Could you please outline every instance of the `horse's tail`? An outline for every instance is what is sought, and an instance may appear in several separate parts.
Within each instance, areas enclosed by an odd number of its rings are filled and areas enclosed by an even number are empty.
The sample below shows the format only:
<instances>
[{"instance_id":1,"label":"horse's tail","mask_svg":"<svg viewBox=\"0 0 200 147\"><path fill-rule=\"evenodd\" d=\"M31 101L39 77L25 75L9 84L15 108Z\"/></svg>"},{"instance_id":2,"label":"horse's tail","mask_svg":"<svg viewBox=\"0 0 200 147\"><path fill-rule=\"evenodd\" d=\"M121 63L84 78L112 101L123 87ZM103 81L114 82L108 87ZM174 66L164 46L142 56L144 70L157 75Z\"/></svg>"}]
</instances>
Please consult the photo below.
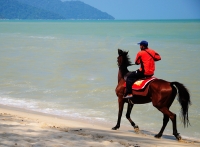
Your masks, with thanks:
<instances>
[{"instance_id":1,"label":"horse's tail","mask_svg":"<svg viewBox=\"0 0 200 147\"><path fill-rule=\"evenodd\" d=\"M181 106L181 117L185 128L186 124L188 128L188 124L190 124L189 122L188 113L189 105L191 104L189 91L188 90L184 85L178 82L171 82L171 85L175 85L178 90L178 100Z\"/></svg>"}]
</instances>

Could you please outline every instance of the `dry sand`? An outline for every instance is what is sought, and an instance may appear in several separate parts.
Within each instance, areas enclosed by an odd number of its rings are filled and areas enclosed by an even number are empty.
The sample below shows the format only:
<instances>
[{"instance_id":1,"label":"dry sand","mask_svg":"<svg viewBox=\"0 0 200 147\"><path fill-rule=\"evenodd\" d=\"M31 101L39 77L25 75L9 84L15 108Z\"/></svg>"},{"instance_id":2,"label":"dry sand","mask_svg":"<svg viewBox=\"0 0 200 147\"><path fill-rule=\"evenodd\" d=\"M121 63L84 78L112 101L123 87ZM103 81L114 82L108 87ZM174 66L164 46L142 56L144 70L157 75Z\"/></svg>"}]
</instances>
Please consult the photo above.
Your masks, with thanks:
<instances>
[{"instance_id":1,"label":"dry sand","mask_svg":"<svg viewBox=\"0 0 200 147\"><path fill-rule=\"evenodd\" d=\"M64 119L53 116L47 115L42 114L28 111L24 112L21 110L0 105L0 147L78 147L76 146L85 147L143 147L200 147L200 141L196 140L188 140L184 139L181 141L176 141L174 136L164 135L161 139L157 139L153 137L156 134L147 134L143 132L136 133L132 130L125 129L120 129L116 131L111 130L111 126L103 126L91 124L84 122Z\"/></svg>"}]
</instances>

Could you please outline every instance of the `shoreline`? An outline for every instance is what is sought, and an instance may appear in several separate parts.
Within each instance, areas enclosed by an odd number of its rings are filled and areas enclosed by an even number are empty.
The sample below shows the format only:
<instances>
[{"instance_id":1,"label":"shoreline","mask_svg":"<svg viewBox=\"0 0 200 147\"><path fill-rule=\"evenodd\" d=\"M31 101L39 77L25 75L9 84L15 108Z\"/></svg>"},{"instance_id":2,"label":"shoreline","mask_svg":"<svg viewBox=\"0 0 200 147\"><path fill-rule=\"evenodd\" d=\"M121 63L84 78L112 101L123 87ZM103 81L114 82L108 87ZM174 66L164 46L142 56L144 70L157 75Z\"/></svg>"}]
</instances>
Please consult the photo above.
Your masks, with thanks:
<instances>
[{"instance_id":1,"label":"shoreline","mask_svg":"<svg viewBox=\"0 0 200 147\"><path fill-rule=\"evenodd\" d=\"M34 112L26 110L15 108L9 107L4 105L0 105L0 146L6 146L4 147L13 146L42 146L60 147L69 146L97 146L130 147L156 147L160 146L189 147L195 147L200 146L200 141L196 140L184 139L178 142L173 135L165 135L160 139L153 138L154 134L147 134L143 131L136 133L132 130L123 127L116 131L111 130L110 126L96 124L84 121L74 120L63 118L48 114L44 114L39 112Z\"/></svg>"}]
</instances>

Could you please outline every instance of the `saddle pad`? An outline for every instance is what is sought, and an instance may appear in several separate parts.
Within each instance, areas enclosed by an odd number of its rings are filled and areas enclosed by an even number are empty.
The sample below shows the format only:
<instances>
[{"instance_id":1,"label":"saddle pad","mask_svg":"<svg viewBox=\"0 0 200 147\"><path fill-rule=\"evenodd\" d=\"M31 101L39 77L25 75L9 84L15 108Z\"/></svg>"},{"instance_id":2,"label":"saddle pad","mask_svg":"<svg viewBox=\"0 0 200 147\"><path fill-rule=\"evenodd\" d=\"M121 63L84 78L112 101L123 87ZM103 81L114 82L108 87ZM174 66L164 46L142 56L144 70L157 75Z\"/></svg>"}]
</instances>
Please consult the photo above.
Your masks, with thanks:
<instances>
[{"instance_id":1,"label":"saddle pad","mask_svg":"<svg viewBox=\"0 0 200 147\"><path fill-rule=\"evenodd\" d=\"M132 86L132 89L135 90L140 90L144 89L147 84L151 81L158 78L154 77L149 77L151 78L140 79L135 82ZM125 81L124 87L126 87L126 83Z\"/></svg>"}]
</instances>

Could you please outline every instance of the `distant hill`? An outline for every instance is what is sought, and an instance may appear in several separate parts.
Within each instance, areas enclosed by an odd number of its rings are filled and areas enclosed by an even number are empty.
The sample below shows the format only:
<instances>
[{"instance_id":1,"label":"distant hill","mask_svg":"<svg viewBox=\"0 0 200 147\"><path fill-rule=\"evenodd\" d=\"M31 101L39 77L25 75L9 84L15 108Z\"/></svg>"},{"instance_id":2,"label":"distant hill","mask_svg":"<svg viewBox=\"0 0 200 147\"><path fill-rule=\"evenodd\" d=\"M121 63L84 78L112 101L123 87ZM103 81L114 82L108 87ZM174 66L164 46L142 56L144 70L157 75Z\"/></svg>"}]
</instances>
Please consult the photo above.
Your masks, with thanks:
<instances>
[{"instance_id":1,"label":"distant hill","mask_svg":"<svg viewBox=\"0 0 200 147\"><path fill-rule=\"evenodd\" d=\"M47 11L37 8L24 4L21 3L15 0L0 0L0 19L63 19L65 18L60 16L60 15Z\"/></svg>"},{"instance_id":2,"label":"distant hill","mask_svg":"<svg viewBox=\"0 0 200 147\"><path fill-rule=\"evenodd\" d=\"M80 1L67 1L63 2L59 0L0 0L0 19L95 19L115 19L112 16L95 8Z\"/></svg>"}]
</instances>

